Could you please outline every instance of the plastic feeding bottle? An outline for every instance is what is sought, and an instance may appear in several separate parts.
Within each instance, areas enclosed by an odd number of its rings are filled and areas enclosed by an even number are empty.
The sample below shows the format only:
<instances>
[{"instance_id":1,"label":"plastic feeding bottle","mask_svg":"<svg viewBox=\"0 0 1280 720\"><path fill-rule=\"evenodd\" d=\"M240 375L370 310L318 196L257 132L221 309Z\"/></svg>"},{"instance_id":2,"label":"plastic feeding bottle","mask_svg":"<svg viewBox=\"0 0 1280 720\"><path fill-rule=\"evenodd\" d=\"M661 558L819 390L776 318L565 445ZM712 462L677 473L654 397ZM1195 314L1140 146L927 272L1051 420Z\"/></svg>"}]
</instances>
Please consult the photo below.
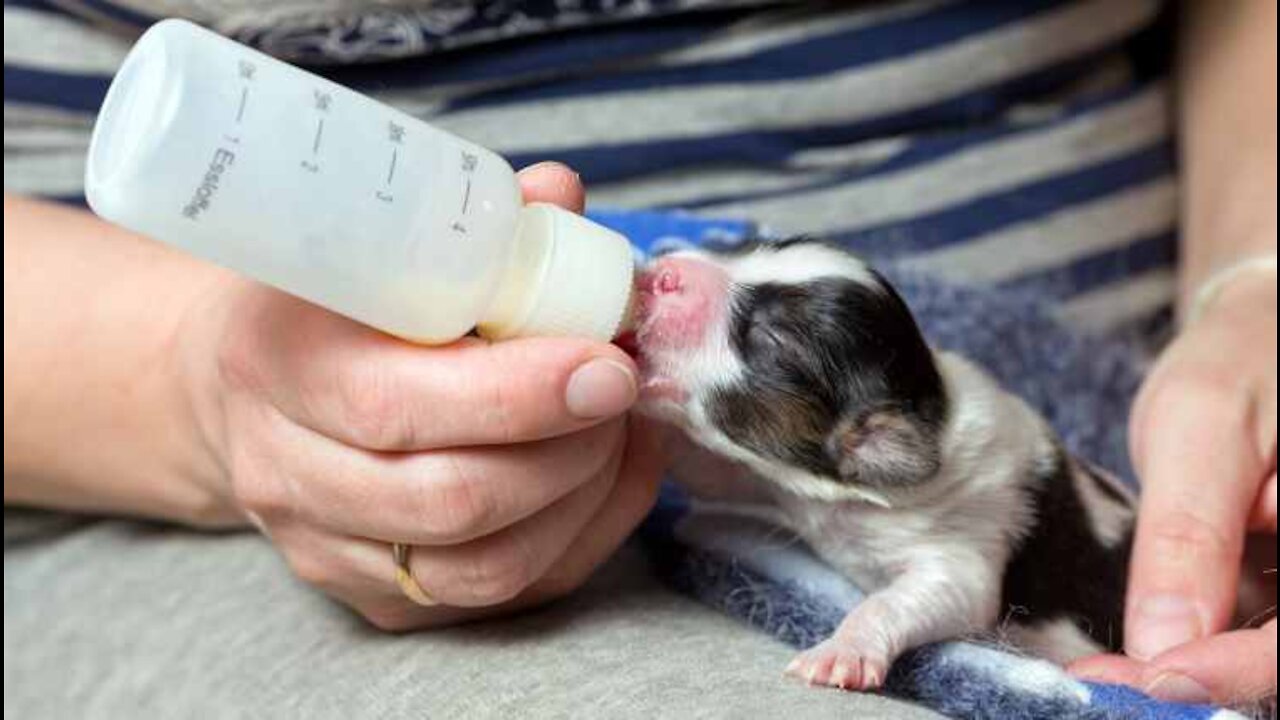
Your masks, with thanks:
<instances>
[{"instance_id":1,"label":"plastic feeding bottle","mask_svg":"<svg viewBox=\"0 0 1280 720\"><path fill-rule=\"evenodd\" d=\"M193 253L389 333L420 343L447 343L475 329L491 339L536 335L567 335L609 341L620 331L632 292L633 255L627 239L570 212L542 203L524 206L513 169L497 155L347 89L286 64L185 21L165 20L148 29L130 52L111 85L93 131L86 174L86 196L93 210L110 221Z\"/></svg>"}]
</instances>

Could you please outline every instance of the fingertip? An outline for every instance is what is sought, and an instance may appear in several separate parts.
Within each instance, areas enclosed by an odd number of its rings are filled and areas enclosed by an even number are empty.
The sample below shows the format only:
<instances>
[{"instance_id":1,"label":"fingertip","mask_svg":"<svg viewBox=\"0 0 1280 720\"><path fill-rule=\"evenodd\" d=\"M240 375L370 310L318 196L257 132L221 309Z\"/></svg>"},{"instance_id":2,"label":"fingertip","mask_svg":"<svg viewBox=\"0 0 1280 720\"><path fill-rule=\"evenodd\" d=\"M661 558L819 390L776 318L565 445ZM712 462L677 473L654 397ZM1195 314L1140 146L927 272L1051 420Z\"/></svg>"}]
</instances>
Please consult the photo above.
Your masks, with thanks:
<instances>
[{"instance_id":1,"label":"fingertip","mask_svg":"<svg viewBox=\"0 0 1280 720\"><path fill-rule=\"evenodd\" d=\"M1126 651L1129 656L1144 661L1150 660L1173 648L1203 637L1211 630L1207 619L1211 615L1205 607L1181 595L1169 593L1140 597L1133 603L1127 622Z\"/></svg>"},{"instance_id":2,"label":"fingertip","mask_svg":"<svg viewBox=\"0 0 1280 720\"><path fill-rule=\"evenodd\" d=\"M566 165L556 162L542 162L521 170L517 175L525 203L541 202L554 204L579 213L585 209L585 190L580 176Z\"/></svg>"}]
</instances>

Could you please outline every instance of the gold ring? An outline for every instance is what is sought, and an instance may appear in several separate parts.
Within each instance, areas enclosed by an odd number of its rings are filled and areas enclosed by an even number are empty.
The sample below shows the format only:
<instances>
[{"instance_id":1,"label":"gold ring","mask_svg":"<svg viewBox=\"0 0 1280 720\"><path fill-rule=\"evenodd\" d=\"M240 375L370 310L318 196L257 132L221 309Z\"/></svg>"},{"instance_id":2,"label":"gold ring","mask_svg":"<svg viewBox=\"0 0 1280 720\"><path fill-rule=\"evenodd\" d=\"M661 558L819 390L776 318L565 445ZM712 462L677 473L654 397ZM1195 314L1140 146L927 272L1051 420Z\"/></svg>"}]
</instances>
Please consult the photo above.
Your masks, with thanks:
<instances>
[{"instance_id":1,"label":"gold ring","mask_svg":"<svg viewBox=\"0 0 1280 720\"><path fill-rule=\"evenodd\" d=\"M393 559L396 566L396 582L405 596L415 603L421 606L434 606L438 604L418 583L412 575L409 564L409 558L410 546L399 543L393 543L391 547Z\"/></svg>"}]
</instances>

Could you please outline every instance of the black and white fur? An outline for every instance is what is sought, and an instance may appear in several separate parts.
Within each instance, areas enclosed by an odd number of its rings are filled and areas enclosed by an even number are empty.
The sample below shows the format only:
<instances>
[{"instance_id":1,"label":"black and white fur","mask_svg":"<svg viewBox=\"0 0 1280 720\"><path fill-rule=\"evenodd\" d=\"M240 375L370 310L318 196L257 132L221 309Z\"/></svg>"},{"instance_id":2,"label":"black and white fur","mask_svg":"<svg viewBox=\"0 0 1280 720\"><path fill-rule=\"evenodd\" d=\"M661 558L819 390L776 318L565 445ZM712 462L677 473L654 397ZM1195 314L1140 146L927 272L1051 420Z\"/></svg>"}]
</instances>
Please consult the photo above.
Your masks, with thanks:
<instances>
[{"instance_id":1,"label":"black and white fur","mask_svg":"<svg viewBox=\"0 0 1280 720\"><path fill-rule=\"evenodd\" d=\"M853 255L818 242L800 240L740 248L726 253L680 252L657 263L710 263L728 278L723 312L710 311L695 341L676 348L659 341L663 298L653 290L637 331L641 363L650 383L667 389L644 400L644 411L679 425L694 442L743 470L742 497L764 498L771 513L868 594L827 641L801 654L788 670L812 683L857 689L877 688L901 653L932 641L990 633L1059 663L1121 645L1124 586L1134 520L1134 499L1122 485L1070 457L1039 415L965 359L929 348L904 302L885 279ZM715 494L725 496L724 476L689 480L721 484Z\"/></svg>"}]
</instances>

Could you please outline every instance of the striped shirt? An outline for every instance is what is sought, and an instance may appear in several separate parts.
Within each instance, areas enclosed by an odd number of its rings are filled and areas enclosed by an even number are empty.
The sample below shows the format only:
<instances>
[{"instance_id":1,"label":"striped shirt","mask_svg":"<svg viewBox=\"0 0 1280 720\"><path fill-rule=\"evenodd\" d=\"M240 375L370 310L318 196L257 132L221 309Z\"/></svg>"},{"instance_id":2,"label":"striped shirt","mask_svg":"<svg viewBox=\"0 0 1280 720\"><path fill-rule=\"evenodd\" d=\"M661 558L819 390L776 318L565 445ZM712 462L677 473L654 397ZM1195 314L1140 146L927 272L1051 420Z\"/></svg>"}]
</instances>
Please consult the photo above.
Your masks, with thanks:
<instances>
[{"instance_id":1,"label":"striped shirt","mask_svg":"<svg viewBox=\"0 0 1280 720\"><path fill-rule=\"evenodd\" d=\"M580 170L596 207L678 210L755 221L770 232L825 234L879 261L892 260L954 282L1028 289L1053 302L1065 320L1084 331L1128 336L1166 327L1173 294L1178 194L1167 81L1167 14L1160 0L894 0L836 3L687 0L482 0L423 3L417 10L366 0L226 0L216 3L199 0L5 0L5 189L81 202L83 165L92 120L112 74L137 32L162 14L182 14L503 153L516 165L556 158Z\"/></svg>"}]
</instances>

